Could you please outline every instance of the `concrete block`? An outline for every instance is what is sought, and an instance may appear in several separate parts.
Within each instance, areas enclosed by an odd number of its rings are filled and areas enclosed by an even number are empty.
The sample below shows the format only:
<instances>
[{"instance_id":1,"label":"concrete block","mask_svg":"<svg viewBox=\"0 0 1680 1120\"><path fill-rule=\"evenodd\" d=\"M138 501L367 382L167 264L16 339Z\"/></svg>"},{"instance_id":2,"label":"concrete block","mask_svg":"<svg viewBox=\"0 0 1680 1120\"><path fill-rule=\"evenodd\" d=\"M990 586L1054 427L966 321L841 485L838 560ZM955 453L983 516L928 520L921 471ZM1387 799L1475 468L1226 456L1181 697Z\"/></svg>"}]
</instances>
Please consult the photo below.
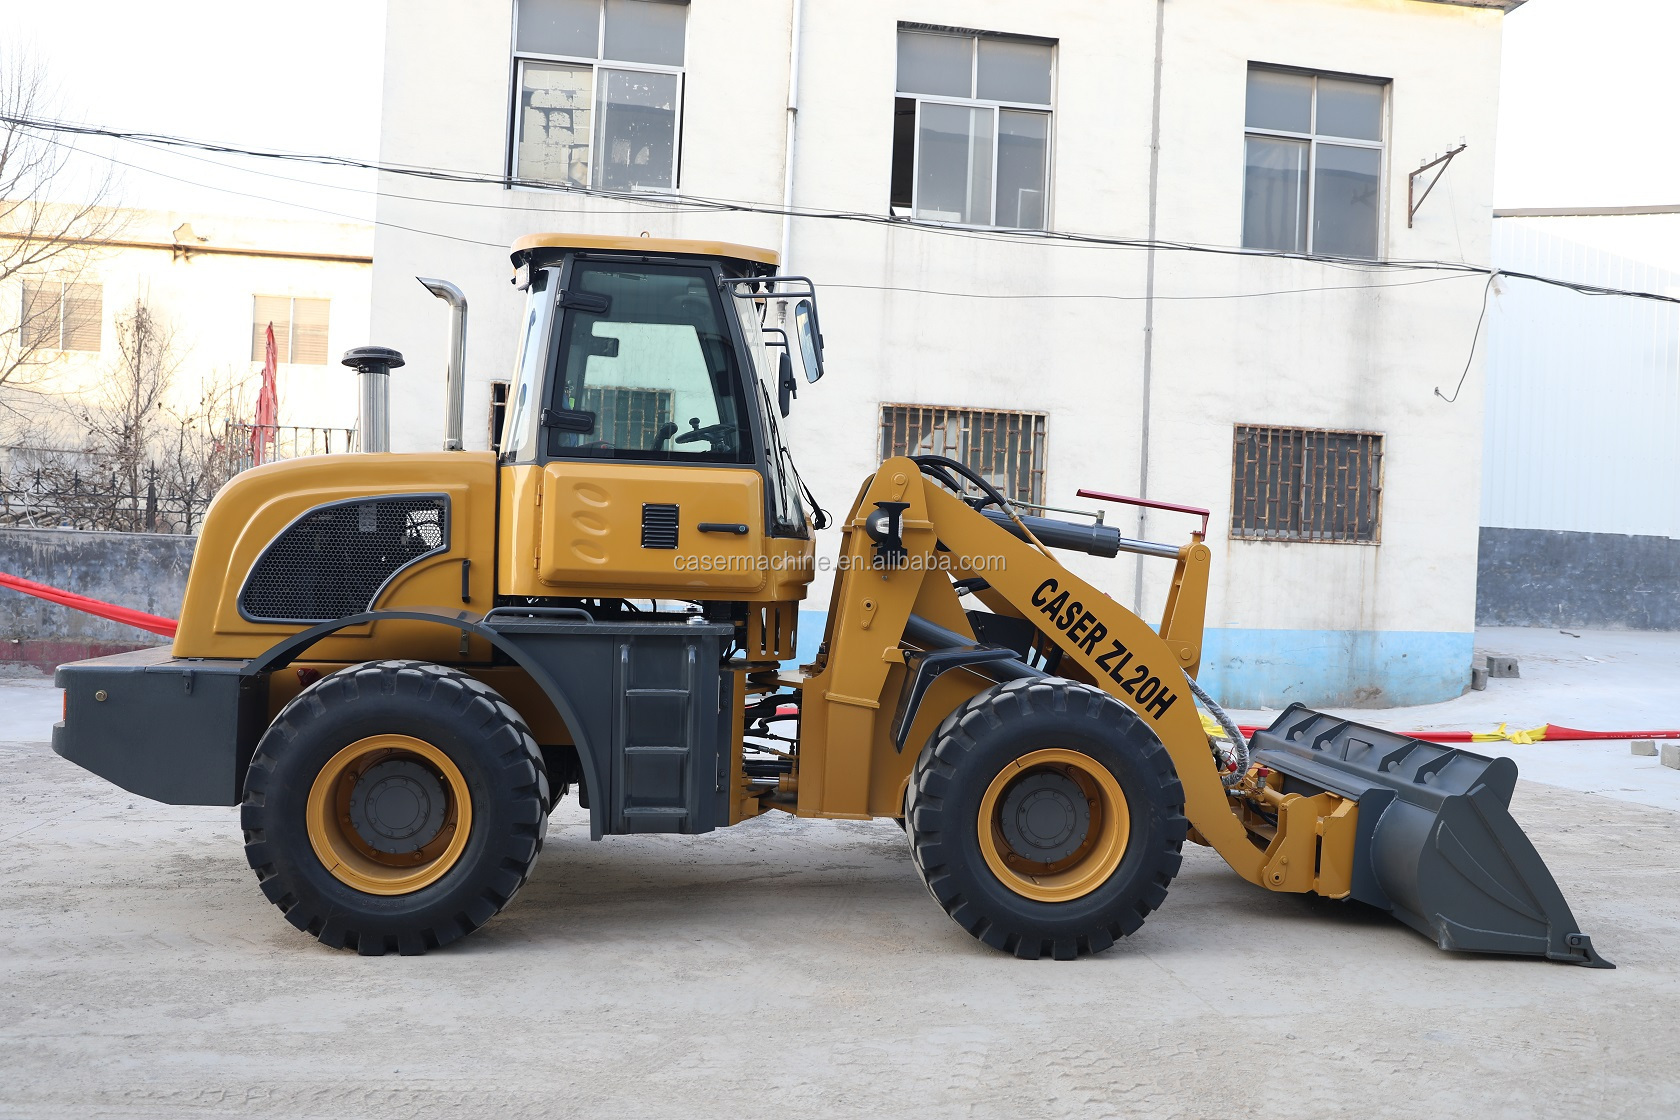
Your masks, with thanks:
<instances>
[{"instance_id":1,"label":"concrete block","mask_svg":"<svg viewBox=\"0 0 1680 1120\"><path fill-rule=\"evenodd\" d=\"M1633 756L1648 757L1655 757L1658 753L1655 741L1651 740L1634 740L1631 745L1631 752Z\"/></svg>"},{"instance_id":2,"label":"concrete block","mask_svg":"<svg viewBox=\"0 0 1680 1120\"><path fill-rule=\"evenodd\" d=\"M1499 657L1490 655L1486 658L1488 674L1491 678L1518 678L1520 674L1518 670L1518 660L1513 657Z\"/></svg>"},{"instance_id":3,"label":"concrete block","mask_svg":"<svg viewBox=\"0 0 1680 1120\"><path fill-rule=\"evenodd\" d=\"M1471 679L1470 688L1475 691L1486 691L1489 677L1488 670L1483 667L1473 667L1471 671Z\"/></svg>"},{"instance_id":4,"label":"concrete block","mask_svg":"<svg viewBox=\"0 0 1680 1120\"><path fill-rule=\"evenodd\" d=\"M1663 766L1673 769L1680 770L1680 743L1670 743L1662 744L1660 761Z\"/></svg>"}]
</instances>

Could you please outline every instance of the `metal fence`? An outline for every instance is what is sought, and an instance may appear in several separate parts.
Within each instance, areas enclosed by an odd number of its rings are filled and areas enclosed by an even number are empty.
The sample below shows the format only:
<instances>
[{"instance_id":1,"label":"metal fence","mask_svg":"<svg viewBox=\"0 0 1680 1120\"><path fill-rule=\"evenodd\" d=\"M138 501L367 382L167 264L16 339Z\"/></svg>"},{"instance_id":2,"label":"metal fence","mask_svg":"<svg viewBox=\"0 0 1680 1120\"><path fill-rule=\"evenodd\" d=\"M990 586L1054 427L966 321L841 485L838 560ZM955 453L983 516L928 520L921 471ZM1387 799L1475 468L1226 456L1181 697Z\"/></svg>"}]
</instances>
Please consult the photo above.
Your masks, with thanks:
<instances>
[{"instance_id":1,"label":"metal fence","mask_svg":"<svg viewBox=\"0 0 1680 1120\"><path fill-rule=\"evenodd\" d=\"M197 532L214 491L195 481L172 489L155 468L148 468L134 485L95 466L83 471L39 468L0 472L0 526L192 534Z\"/></svg>"},{"instance_id":2,"label":"metal fence","mask_svg":"<svg viewBox=\"0 0 1680 1120\"><path fill-rule=\"evenodd\" d=\"M236 473L261 463L316 455L354 452L360 446L355 429L231 423L227 426L225 441Z\"/></svg>"},{"instance_id":3,"label":"metal fence","mask_svg":"<svg viewBox=\"0 0 1680 1120\"><path fill-rule=\"evenodd\" d=\"M1345 543L1379 543L1382 479L1382 435L1368 432L1238 425L1234 436L1231 534L1237 538Z\"/></svg>"},{"instance_id":4,"label":"metal fence","mask_svg":"<svg viewBox=\"0 0 1680 1120\"><path fill-rule=\"evenodd\" d=\"M20 447L0 448L0 526L42 528L192 534L198 532L211 499L229 478L258 464L312 455L345 453L356 450L356 433L349 429L228 423L222 435L184 457L133 466L90 451Z\"/></svg>"},{"instance_id":5,"label":"metal fence","mask_svg":"<svg viewBox=\"0 0 1680 1120\"><path fill-rule=\"evenodd\" d=\"M881 456L935 454L958 460L978 473L1010 499L1035 504L1043 503L1046 417L1041 413L912 405L887 404L882 406Z\"/></svg>"}]
</instances>

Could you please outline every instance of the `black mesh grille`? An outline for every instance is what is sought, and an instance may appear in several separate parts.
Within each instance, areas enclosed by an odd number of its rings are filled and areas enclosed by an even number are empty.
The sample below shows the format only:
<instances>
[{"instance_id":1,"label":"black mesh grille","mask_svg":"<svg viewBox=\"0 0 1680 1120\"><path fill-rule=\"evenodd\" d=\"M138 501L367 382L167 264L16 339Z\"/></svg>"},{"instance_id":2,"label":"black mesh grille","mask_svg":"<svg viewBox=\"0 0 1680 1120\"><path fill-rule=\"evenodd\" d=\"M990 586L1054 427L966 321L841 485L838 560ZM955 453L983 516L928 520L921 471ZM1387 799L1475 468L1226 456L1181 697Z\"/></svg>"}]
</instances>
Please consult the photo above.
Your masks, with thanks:
<instances>
[{"instance_id":1,"label":"black mesh grille","mask_svg":"<svg viewBox=\"0 0 1680 1120\"><path fill-rule=\"evenodd\" d=\"M674 549L678 547L679 535L679 507L675 504L659 504L647 503L642 506L642 529L641 544L644 549Z\"/></svg>"},{"instance_id":2,"label":"black mesh grille","mask_svg":"<svg viewBox=\"0 0 1680 1120\"><path fill-rule=\"evenodd\" d=\"M310 511L276 537L254 565L240 596L240 611L245 618L257 621L309 622L326 621L366 611L389 578L412 562L449 549L448 498L439 494L365 499L326 505Z\"/></svg>"}]
</instances>

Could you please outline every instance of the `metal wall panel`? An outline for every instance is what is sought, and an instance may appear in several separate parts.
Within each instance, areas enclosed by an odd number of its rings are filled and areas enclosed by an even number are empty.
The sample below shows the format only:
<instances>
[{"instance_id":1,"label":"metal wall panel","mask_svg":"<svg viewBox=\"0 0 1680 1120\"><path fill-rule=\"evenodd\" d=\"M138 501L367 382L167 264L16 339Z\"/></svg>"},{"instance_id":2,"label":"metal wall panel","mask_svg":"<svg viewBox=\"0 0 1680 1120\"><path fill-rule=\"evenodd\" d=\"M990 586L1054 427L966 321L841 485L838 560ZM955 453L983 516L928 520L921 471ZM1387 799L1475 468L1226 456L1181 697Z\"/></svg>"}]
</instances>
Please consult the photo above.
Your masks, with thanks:
<instances>
[{"instance_id":1,"label":"metal wall panel","mask_svg":"<svg viewBox=\"0 0 1680 1120\"><path fill-rule=\"evenodd\" d=\"M1490 306L1481 525L1495 527L1680 537L1680 306L1612 296L1594 296L1502 276ZM1608 217L1567 223L1573 238L1560 236L1558 218L1501 218L1494 222L1493 261L1498 267L1596 285L1680 295L1680 271L1670 271L1585 243L1596 223L1627 222L1626 218ZM1605 241L1625 240L1623 232L1605 228Z\"/></svg>"}]
</instances>

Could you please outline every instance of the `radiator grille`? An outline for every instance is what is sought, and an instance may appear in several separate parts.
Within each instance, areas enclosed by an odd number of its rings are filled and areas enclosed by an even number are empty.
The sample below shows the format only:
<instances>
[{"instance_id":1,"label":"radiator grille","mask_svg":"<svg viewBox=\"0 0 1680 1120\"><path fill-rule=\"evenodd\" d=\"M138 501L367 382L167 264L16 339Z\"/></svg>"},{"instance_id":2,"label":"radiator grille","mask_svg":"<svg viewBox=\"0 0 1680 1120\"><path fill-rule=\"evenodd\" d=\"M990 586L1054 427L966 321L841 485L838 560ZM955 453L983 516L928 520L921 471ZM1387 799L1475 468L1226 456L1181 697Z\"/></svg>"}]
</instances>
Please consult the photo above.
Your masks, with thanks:
<instances>
[{"instance_id":1,"label":"radiator grille","mask_svg":"<svg viewBox=\"0 0 1680 1120\"><path fill-rule=\"evenodd\" d=\"M642 505L642 529L641 544L644 549L674 549L678 547L679 533L679 507L675 504L649 504Z\"/></svg>"},{"instance_id":2,"label":"radiator grille","mask_svg":"<svg viewBox=\"0 0 1680 1120\"><path fill-rule=\"evenodd\" d=\"M449 550L449 499L443 495L407 495L399 497L366 498L320 506L303 515L270 543L251 570L239 599L241 615L252 621L297 623L328 621L369 610L383 586L402 569L420 560Z\"/></svg>"}]
</instances>

